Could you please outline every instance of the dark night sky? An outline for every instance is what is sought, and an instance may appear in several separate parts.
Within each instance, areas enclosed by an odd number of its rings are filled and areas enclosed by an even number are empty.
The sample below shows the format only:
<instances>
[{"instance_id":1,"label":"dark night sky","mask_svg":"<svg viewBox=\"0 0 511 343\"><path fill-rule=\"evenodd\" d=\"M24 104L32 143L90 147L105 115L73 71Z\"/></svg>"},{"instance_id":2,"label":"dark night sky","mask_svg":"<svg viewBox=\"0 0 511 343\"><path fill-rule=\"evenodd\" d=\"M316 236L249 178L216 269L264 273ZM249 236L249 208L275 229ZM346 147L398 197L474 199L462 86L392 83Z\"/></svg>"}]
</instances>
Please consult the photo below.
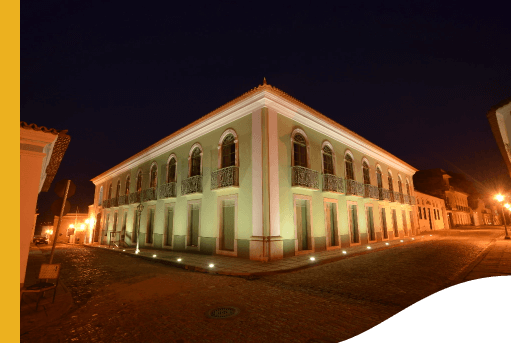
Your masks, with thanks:
<instances>
[{"instance_id":1,"label":"dark night sky","mask_svg":"<svg viewBox=\"0 0 511 343\"><path fill-rule=\"evenodd\" d=\"M91 179L152 144L261 83L264 75L268 82L390 152L418 169L441 168L458 172L457 167L485 184L491 179L507 182L509 177L485 115L489 108L511 94L511 55L509 9L485 3L446 4L442 1L392 3L369 1L331 6L294 3L285 7L271 2L184 3L166 2L156 5L149 2L23 1L21 5L21 120L42 126L69 130L71 141L50 191L39 196L38 209L44 215L55 198L53 187L56 181L70 177L77 186L77 192L69 201L83 212L93 201L94 188Z\"/></svg>"}]
</instances>

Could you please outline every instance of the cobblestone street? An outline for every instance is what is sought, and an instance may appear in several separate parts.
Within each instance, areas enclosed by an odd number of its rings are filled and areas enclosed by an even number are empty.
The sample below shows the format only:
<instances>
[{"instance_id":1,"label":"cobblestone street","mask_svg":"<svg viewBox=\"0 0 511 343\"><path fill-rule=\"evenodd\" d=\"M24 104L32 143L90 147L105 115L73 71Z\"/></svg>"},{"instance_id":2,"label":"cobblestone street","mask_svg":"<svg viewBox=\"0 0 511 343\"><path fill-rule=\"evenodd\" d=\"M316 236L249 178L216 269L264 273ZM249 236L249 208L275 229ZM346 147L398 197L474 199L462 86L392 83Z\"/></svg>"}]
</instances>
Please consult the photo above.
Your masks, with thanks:
<instances>
[{"instance_id":1,"label":"cobblestone street","mask_svg":"<svg viewBox=\"0 0 511 343\"><path fill-rule=\"evenodd\" d=\"M63 265L61 280L72 293L74 304L70 311L60 319L42 328L21 333L21 342L336 342L350 338L371 328L412 304L462 279L466 267L473 264L493 239L503 234L501 230L471 230L442 231L432 240L393 247L294 272L248 279L188 271L104 250L68 245L58 245L54 261ZM232 318L214 319L206 317L207 311L222 306L233 306L240 309L240 313ZM50 247L44 247L44 254L29 258L29 263L40 263L50 253Z\"/></svg>"}]
</instances>

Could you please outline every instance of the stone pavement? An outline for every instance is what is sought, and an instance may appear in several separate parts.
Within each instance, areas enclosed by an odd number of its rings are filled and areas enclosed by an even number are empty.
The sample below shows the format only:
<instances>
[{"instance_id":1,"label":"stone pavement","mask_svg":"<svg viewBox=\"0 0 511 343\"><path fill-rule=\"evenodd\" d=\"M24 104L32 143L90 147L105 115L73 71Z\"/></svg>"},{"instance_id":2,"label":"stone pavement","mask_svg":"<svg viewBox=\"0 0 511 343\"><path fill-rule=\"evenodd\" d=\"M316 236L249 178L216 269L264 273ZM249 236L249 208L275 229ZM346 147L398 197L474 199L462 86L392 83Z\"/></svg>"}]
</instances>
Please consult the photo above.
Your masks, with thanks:
<instances>
[{"instance_id":1,"label":"stone pavement","mask_svg":"<svg viewBox=\"0 0 511 343\"><path fill-rule=\"evenodd\" d=\"M247 276L254 275L252 276L279 274L283 277L287 274L283 274L290 271L309 268L357 255L366 254L384 250L389 251L400 246L405 246L412 247L415 243L419 242L448 239L452 239L452 236L458 236L463 240L463 235L469 231L476 230L485 228L478 228L469 227L456 230L429 232L412 237L402 238L403 242L399 239L386 242L383 242L331 251L320 252L308 255L297 256L281 260L266 262L267 263L223 256L213 256L158 250L141 249L141 252L137 255L134 254L134 249L114 249L103 246L88 247L91 249L95 249L110 253L120 257L126 258L126 262L130 261L129 256L176 266L185 269L199 271L212 274ZM51 327L62 324L55 324L60 322L65 323L81 318L81 312L73 312L75 316L65 319L65 314L69 312L73 304L71 293L64 283L67 281L72 283L68 284L73 287L73 281L63 278L61 281L57 290L57 296L54 304L51 303L52 292L49 292L41 302L38 311L35 311L35 298L25 294L21 307L21 333L26 341L32 341L39 334L42 338L45 334L44 327L49 325ZM205 303L203 297L194 301L186 302L186 307L181 309L182 312L186 310L191 313L200 313L205 311L202 307L207 306L207 307L223 303L227 303L229 299L241 303L238 307L243 308L244 303L233 296L236 294L240 297L246 296L243 294L255 294L256 290L265 290L265 299L269 300L268 305L286 299L283 304L288 302L293 305L292 301L303 301L306 297L302 291L298 290L288 290L285 292L291 292L291 298L285 298L282 292L286 289L277 288L267 282L260 284L241 284L248 288L251 285L256 288L248 292L242 292L238 290L237 283L232 279L219 279L215 278L216 283L211 284L208 280L207 286L195 295L190 289L176 291L179 298L184 297L197 297L211 293L211 301ZM498 275L509 275L511 267L511 241L503 241L503 229L502 234L481 253L474 263L472 263L458 279L458 281L464 281L482 277ZM345 335L349 337L353 336L360 328L360 321L365 318L367 319L366 328L370 328L375 320L368 320L373 316L378 315L377 321L382 321L386 319L385 315L384 306L391 307L391 305L376 302L372 302L368 308L362 307L356 311L361 311L362 315L359 316L357 327L353 324L354 327L347 331ZM49 257L47 246L44 255L39 248L32 246L27 270L26 285L32 284L37 276L41 263L45 263ZM98 322L98 328L92 330L94 334L100 333L105 330L99 328L102 325L106 325L104 321L108 318L120 318L117 312L107 312L102 317L102 321ZM221 298L216 290L224 289L229 286L233 282L232 289L234 293L230 293L225 299ZM94 316L94 309L98 304L91 300L89 307L83 307L81 311L92 311L90 316ZM336 302L334 307L329 301L322 303L323 310L329 306L333 306L329 311L340 311L337 307L341 306ZM70 333L62 329L59 337L65 337L74 340ZM111 301L112 303L105 307L121 311L121 309L112 306L117 304L107 297L104 301ZM197 281L189 283L197 287L203 283L202 279L192 278ZM153 309L160 300L154 302L148 303L146 307ZM130 294L130 299L134 294L145 294L137 289L128 289L136 293ZM150 282L161 282L165 276L159 276ZM353 311L353 304L348 304L344 311ZM274 309L265 307L262 312L273 313ZM133 277L136 278L141 268L137 270L133 270ZM319 300L317 295L312 294L308 296ZM199 307L198 309L192 308L190 304L195 304ZM375 306L383 307L378 311L374 310ZM36 327L41 327L41 332L37 333ZM207 267L210 263L215 264L213 268ZM190 273L199 277L201 273ZM355 302L360 301L354 298L349 301ZM314 261L309 260L311 256L315 257ZM298 274L288 274L291 275L295 275L295 278L300 276ZM135 341L139 338L134 337L131 341ZM133 309L140 310L140 307L134 307ZM180 279L172 279L174 283ZM135 316L137 312L129 312ZM495 229L495 227L489 227L486 229ZM328 325L338 325L333 322ZM71 327L75 327L71 324L65 324ZM183 259L178 263L177 258ZM171 288L165 290L170 293ZM48 338L48 342L55 340ZM121 322L115 325L121 326ZM123 340L128 341L124 336ZM128 302L126 306L131 306ZM315 315L320 316L319 312ZM71 248L73 245L67 245ZM316 303L313 308L317 307ZM144 317L141 312L140 316ZM59 321L56 319L63 318ZM368 245L371 249L367 249ZM346 251L345 255L342 251ZM399 261L395 257L394 260ZM241 279L233 278L241 281ZM252 304L255 308L256 304ZM288 312L292 312L290 308ZM402 249L397 249L396 252ZM310 271L317 269L313 268ZM297 283L293 281L292 284ZM352 309L349 310L350 305Z\"/></svg>"},{"instance_id":2,"label":"stone pavement","mask_svg":"<svg viewBox=\"0 0 511 343\"><path fill-rule=\"evenodd\" d=\"M59 280L58 286L56 290L55 301L53 304L53 290L45 292L44 296L40 301L36 312L36 304L38 295L35 293L24 293L20 303L20 331L25 332L38 327L42 327L58 319L70 310L73 303L73 299L71 293L66 287L63 281ZM49 262L49 256L43 254L36 244L31 243L25 279L25 285L29 286L37 283L37 278L40 270L41 264Z\"/></svg>"}]
</instances>

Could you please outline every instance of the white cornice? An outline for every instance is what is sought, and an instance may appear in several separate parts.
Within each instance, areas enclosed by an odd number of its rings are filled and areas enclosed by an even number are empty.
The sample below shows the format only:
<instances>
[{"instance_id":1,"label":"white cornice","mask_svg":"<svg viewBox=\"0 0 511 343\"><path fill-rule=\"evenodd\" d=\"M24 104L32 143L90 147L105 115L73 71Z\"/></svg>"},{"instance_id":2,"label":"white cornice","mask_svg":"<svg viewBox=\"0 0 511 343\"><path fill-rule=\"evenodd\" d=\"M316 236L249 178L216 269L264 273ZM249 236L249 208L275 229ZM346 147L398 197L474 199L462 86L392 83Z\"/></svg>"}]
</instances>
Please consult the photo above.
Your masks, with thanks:
<instances>
[{"instance_id":1,"label":"white cornice","mask_svg":"<svg viewBox=\"0 0 511 343\"><path fill-rule=\"evenodd\" d=\"M412 176L416 170L408 166L394 156L387 154L355 136L349 132L333 126L299 106L279 96L267 91L262 91L237 103L212 117L202 121L193 127L154 146L144 154L132 160L122 163L100 178L94 178L92 182L96 185L100 184L106 180L111 179L161 155L169 152L182 145L189 143L210 132L245 116L262 107L271 107L281 114L305 126L323 134L339 142L397 170Z\"/></svg>"}]
</instances>

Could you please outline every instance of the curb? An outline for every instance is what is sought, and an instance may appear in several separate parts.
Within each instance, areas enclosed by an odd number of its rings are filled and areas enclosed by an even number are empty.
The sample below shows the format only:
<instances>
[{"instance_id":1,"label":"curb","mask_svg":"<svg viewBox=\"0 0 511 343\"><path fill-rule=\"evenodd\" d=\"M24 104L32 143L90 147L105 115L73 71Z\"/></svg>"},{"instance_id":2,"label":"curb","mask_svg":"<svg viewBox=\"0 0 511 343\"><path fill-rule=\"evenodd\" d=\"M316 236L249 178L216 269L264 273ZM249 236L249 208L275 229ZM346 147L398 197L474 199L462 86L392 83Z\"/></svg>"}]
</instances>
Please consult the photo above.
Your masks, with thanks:
<instances>
[{"instance_id":1,"label":"curb","mask_svg":"<svg viewBox=\"0 0 511 343\"><path fill-rule=\"evenodd\" d=\"M164 259L135 254L130 252L125 252L113 249L104 248L100 246L86 245L82 245L90 248L103 250L138 258L179 268L191 271L206 273L214 275L230 276L237 277L250 278L274 275L298 271L335 262L348 258L367 254L401 246L426 241L424 240L416 240L417 235L413 237L407 237L409 241L402 242L398 245L388 246L383 246L376 248L371 248L371 250L366 250L354 252L348 255L342 255L329 258L304 265L287 269L283 269L259 272L240 272L216 271L196 266L179 263ZM397 241L403 238L401 238L394 240ZM427 238L428 241L433 238Z\"/></svg>"}]
</instances>

